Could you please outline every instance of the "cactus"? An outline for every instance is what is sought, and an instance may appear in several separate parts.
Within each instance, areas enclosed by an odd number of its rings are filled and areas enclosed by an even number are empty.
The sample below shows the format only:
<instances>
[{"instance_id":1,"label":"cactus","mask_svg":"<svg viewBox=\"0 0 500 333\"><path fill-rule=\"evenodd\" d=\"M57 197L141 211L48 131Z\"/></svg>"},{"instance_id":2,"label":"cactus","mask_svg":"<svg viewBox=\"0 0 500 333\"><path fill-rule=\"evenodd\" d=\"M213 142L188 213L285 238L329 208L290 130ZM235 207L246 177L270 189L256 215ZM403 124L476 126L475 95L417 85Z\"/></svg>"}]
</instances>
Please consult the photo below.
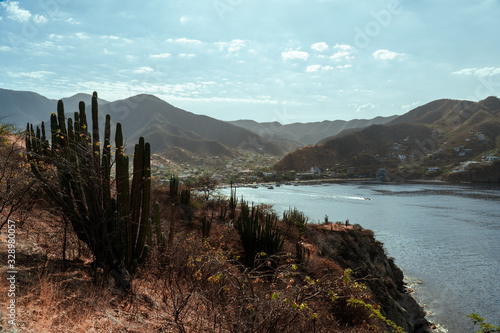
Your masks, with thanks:
<instances>
[{"instance_id":1,"label":"cactus","mask_svg":"<svg viewBox=\"0 0 500 333\"><path fill-rule=\"evenodd\" d=\"M292 210L291 206L289 209L283 212L283 220L286 224L290 226L294 226L299 232L300 235L303 235L307 229L308 219L308 217L301 211L294 207Z\"/></svg>"},{"instance_id":2,"label":"cactus","mask_svg":"<svg viewBox=\"0 0 500 333\"><path fill-rule=\"evenodd\" d=\"M211 217L209 221L206 216L203 216L201 221L202 223L202 240L205 241L209 236L212 223L213 219L213 211Z\"/></svg>"},{"instance_id":3,"label":"cactus","mask_svg":"<svg viewBox=\"0 0 500 333\"><path fill-rule=\"evenodd\" d=\"M226 218L227 210L227 206L225 202L221 202L220 209L220 220L222 221Z\"/></svg>"},{"instance_id":4,"label":"cactus","mask_svg":"<svg viewBox=\"0 0 500 333\"><path fill-rule=\"evenodd\" d=\"M158 202L156 202L154 208L154 212L155 212L154 216L155 222L157 242L157 245L160 250L161 251L165 250L166 246L166 239L164 234L161 229L160 212L160 206Z\"/></svg>"},{"instance_id":5,"label":"cactus","mask_svg":"<svg viewBox=\"0 0 500 333\"><path fill-rule=\"evenodd\" d=\"M302 242L301 241L296 243L296 256L298 263L307 266L310 254L309 250L305 248Z\"/></svg>"},{"instance_id":6,"label":"cactus","mask_svg":"<svg viewBox=\"0 0 500 333\"><path fill-rule=\"evenodd\" d=\"M86 243L95 257L95 262L109 267L111 272L125 288L129 288L131 277L129 272L133 274L138 266L146 259L149 250L146 240L151 231L150 226L151 172L150 160L151 150L150 145L141 137L135 148L131 187L129 180L129 159L124 152L121 124L117 123L115 137L116 152L115 160L116 196L112 198L111 183L111 122L109 114L105 118L104 145L100 143L99 130L97 94L95 91L92 97L92 133L89 133L84 101L79 103L79 112L74 112L74 120L65 118L63 101L57 103L57 114L53 113L50 120L51 128L51 143L47 140L44 122L35 132L32 125L28 124L26 131L26 144L28 157L33 173L42 183L48 195L70 221L79 239ZM50 182L47 173L51 169L43 167L46 163L53 165L57 173L57 184Z\"/></svg>"},{"instance_id":7,"label":"cactus","mask_svg":"<svg viewBox=\"0 0 500 333\"><path fill-rule=\"evenodd\" d=\"M174 237L176 220L175 213L175 204L172 204L171 209L171 221L168 239L168 248L172 250Z\"/></svg>"},{"instance_id":8,"label":"cactus","mask_svg":"<svg viewBox=\"0 0 500 333\"><path fill-rule=\"evenodd\" d=\"M169 193L170 193L171 198L177 199L179 192L179 179L173 175L172 175L170 179L169 187L170 191Z\"/></svg>"},{"instance_id":9,"label":"cactus","mask_svg":"<svg viewBox=\"0 0 500 333\"><path fill-rule=\"evenodd\" d=\"M191 193L189 189L183 189L180 194L180 201L181 205L185 206L189 206L190 202L190 197Z\"/></svg>"},{"instance_id":10,"label":"cactus","mask_svg":"<svg viewBox=\"0 0 500 333\"><path fill-rule=\"evenodd\" d=\"M229 203L230 211L230 218L234 218L235 214L235 212L238 201L236 194L236 187L235 187L233 192L233 183L231 180L230 186L231 190Z\"/></svg>"},{"instance_id":11,"label":"cactus","mask_svg":"<svg viewBox=\"0 0 500 333\"><path fill-rule=\"evenodd\" d=\"M241 212L235 225L239 235L245 254L246 263L250 266L254 265L254 260L257 254L263 252L268 256L280 252L283 246L285 239L285 237L277 227L277 217L273 214L266 212L263 215L262 222L259 218L260 213L258 208L252 206L251 211L247 202L241 200Z\"/></svg>"},{"instance_id":12,"label":"cactus","mask_svg":"<svg viewBox=\"0 0 500 333\"><path fill-rule=\"evenodd\" d=\"M183 189L180 193L180 206L182 210L184 219L185 220L190 224L192 220L192 217L194 213L194 209L193 208L190 204L191 200L191 191L188 189Z\"/></svg>"}]
</instances>

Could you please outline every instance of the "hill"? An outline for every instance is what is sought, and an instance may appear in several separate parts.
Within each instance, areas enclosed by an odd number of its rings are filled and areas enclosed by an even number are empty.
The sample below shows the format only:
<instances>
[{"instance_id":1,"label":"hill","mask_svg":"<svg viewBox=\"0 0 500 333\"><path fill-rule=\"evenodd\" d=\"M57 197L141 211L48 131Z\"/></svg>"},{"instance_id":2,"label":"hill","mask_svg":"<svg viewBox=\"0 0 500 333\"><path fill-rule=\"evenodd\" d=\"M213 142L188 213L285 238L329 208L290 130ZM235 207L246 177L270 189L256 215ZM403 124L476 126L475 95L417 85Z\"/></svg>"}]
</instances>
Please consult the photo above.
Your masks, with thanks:
<instances>
[{"instance_id":1,"label":"hill","mask_svg":"<svg viewBox=\"0 0 500 333\"><path fill-rule=\"evenodd\" d=\"M126 99L108 103L100 106L100 114L110 114L112 119L122 123L124 134L128 136L130 141L134 142L141 136L147 137L151 143L154 153L167 152L175 148L180 148L191 154L201 154L231 156L239 150L247 150L274 155L283 154L283 150L276 145L262 138L250 131L210 117L189 112L176 107L152 95L138 95Z\"/></svg>"},{"instance_id":2,"label":"hill","mask_svg":"<svg viewBox=\"0 0 500 333\"><path fill-rule=\"evenodd\" d=\"M351 129L358 129L377 124L384 124L394 120L397 116L389 117L377 117L369 120L363 119L356 119L348 121L340 120L305 123L282 124L278 122L269 122L259 123L252 120L240 120L230 122L233 124L247 129L277 144L288 152L304 146L316 144L326 138L332 137L343 131Z\"/></svg>"},{"instance_id":3,"label":"hill","mask_svg":"<svg viewBox=\"0 0 500 333\"><path fill-rule=\"evenodd\" d=\"M34 92L9 90L0 88L0 119L5 122L11 123L20 128L24 128L27 122L37 124L47 120L52 112L56 111L57 100L49 99L41 95ZM65 105L67 111L74 111L78 110L78 103L82 100L87 101L91 101L91 95L87 94L76 94L76 95L62 99ZM101 105L108 103L105 100L99 99Z\"/></svg>"},{"instance_id":4,"label":"hill","mask_svg":"<svg viewBox=\"0 0 500 333\"><path fill-rule=\"evenodd\" d=\"M240 203L230 208L231 202L217 195L209 199L183 186L174 192L156 181L151 182L152 190L144 199L155 203L155 224L150 237L144 237L148 247L136 269L126 272L131 282L125 289L117 271L98 261L95 250L82 241L72 226L76 224L85 225L80 214L62 218L60 210L55 209L62 201L51 201L41 187L30 185L32 171L17 160L4 164L6 177L0 178L0 193L13 192L12 179L18 188L15 200L0 207L0 213L13 212L2 217L0 232L0 259L14 258L0 268L0 273L9 276L0 282L0 288L10 291L0 296L1 304L9 304L8 313L0 318L0 326L8 331L37 332L87 332L92 331L177 332L311 332L311 326L318 332L380 332L389 330L397 332L420 333L429 332L429 324L422 309L405 286L403 273L387 255L381 243L375 239L373 232L355 224L332 223L299 225L292 217L280 219L266 206L257 206L250 211L242 198ZM0 131L0 159L23 158L24 148L16 143L24 139L6 131ZM235 226L234 221L242 221L253 230L263 231L250 234ZM87 217L94 212L83 202L82 214ZM92 227L108 232L99 223L107 225L105 218ZM125 231L125 226L114 223L114 231ZM13 210L9 205L20 200L24 203ZM82 203L69 194L66 198L76 204ZM88 237L96 243L100 233ZM124 235L116 240L126 243L128 239ZM122 254L120 267L127 265ZM183 204L186 194L191 204ZM300 218L301 213L295 209L294 214Z\"/></svg>"},{"instance_id":5,"label":"hill","mask_svg":"<svg viewBox=\"0 0 500 333\"><path fill-rule=\"evenodd\" d=\"M2 89L0 89L0 118L4 122L12 123L19 127L24 126L27 122L38 123L52 111L54 110L56 104L52 100L33 92L17 91Z\"/></svg>"},{"instance_id":6,"label":"hill","mask_svg":"<svg viewBox=\"0 0 500 333\"><path fill-rule=\"evenodd\" d=\"M375 170L382 167L388 168L397 173L418 177L427 176L428 168L432 167L438 174L469 160L481 161L483 156L489 154L498 154L500 147L500 100L494 96L478 102L442 99L428 103L394 119L385 125L375 125L349 133L343 133L332 139L313 146L303 148L291 153L275 165L275 169L282 171L292 170L303 171L316 167L344 172L357 167L356 174L374 174Z\"/></svg>"},{"instance_id":7,"label":"hill","mask_svg":"<svg viewBox=\"0 0 500 333\"><path fill-rule=\"evenodd\" d=\"M140 136L144 136L152 145L153 153L166 153L172 155L170 159L180 162L193 161L202 156L219 156L229 158L235 157L239 151L248 151L261 154L278 155L284 155L285 151L277 145L246 129L207 116L199 115L180 109L154 96L143 94L112 102L99 99L100 115L110 114L113 122L121 122L124 134L131 142L135 142ZM45 97L33 92L0 89L0 119L5 122L13 123L19 128L23 128L27 122L38 124L44 121L48 123L50 113L56 111L57 101ZM77 111L79 102L84 101L86 105L88 114L90 114L91 94L77 94L63 99L66 115L72 117L74 111Z\"/></svg>"}]
</instances>

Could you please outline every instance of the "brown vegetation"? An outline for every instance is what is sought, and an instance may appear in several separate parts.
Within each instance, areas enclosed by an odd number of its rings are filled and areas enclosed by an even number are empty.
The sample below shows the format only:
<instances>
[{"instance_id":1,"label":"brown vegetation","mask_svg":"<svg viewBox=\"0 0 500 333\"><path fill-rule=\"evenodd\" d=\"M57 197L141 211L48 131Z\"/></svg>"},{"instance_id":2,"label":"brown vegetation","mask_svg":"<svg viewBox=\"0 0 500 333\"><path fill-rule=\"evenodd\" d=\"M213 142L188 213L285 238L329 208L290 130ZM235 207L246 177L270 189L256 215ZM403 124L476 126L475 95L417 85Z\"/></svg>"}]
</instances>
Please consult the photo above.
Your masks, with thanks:
<instances>
[{"instance_id":1,"label":"brown vegetation","mask_svg":"<svg viewBox=\"0 0 500 333\"><path fill-rule=\"evenodd\" d=\"M144 265L140 266L129 292L115 288L115 280L91 264L94 259L85 244L80 241L60 212L41 198L35 201L28 220L20 221L17 215L10 216L15 223L16 257L16 318L17 330L26 332L309 332L383 332L392 327L395 331L402 332L389 318L390 312L379 307L377 292L360 281L376 280L383 293L392 282L389 273L374 277L373 272L347 268L350 264L359 265L362 250L352 255L352 261L347 260L353 250L374 246L372 234L357 227L328 229L308 225L305 233L299 231L293 223L279 221L278 227L286 237L283 251L271 256L260 252L254 259L254 266L245 265L245 254L237 232L233 225L237 220L239 209L232 214L226 214L229 204L222 198L205 199L200 196L192 196L189 208L181 206L171 214L171 203L179 204L179 198L166 189L156 185L152 194L153 200L161 204L161 224L159 232L171 235L173 240L167 249L159 247L153 249ZM4 227L0 232L0 260L7 263L7 231ZM202 219L208 215L214 221L207 237L203 239L201 230ZM2 316L0 324L3 330L12 329L7 316ZM13 298L2 292L0 303L6 304ZM2 290L8 290L8 281L2 278L0 285ZM395 314L394 319L399 325L406 324L401 316ZM2 276L9 269L2 266ZM377 255L386 256L380 250Z\"/></svg>"}]
</instances>

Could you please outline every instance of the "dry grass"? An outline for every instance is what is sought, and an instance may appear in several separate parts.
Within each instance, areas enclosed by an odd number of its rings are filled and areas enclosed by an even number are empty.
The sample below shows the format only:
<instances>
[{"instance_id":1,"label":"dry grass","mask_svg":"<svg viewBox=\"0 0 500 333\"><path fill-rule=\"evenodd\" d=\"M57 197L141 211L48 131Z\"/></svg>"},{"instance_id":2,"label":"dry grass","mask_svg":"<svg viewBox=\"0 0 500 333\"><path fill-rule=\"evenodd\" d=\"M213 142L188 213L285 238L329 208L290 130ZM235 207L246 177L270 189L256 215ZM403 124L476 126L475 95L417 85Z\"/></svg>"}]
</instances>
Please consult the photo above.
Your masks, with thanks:
<instances>
[{"instance_id":1,"label":"dry grass","mask_svg":"<svg viewBox=\"0 0 500 333\"><path fill-rule=\"evenodd\" d=\"M130 293L124 294L114 288L114 281L91 269L91 259L71 232L68 237L67 262L62 261L61 233L64 227L60 218L39 206L36 214L40 219L27 221L17 232L18 265L16 303L18 331L23 332L284 332L365 332L382 331L381 324L370 318L366 310L350 308L345 301L352 297L371 302L370 293L342 280L343 271L336 263L323 257L316 244L310 243L296 231L288 230L288 242L285 247L286 251L273 258L261 258L255 268L250 269L239 263L242 249L236 232L229 221L215 217L209 240L202 243L199 216L195 216L192 223L181 222L177 231L173 249L163 252L153 251L145 264L137 274ZM309 252L306 262L299 263L293 254L295 242L302 239ZM6 259L6 246L2 240L0 256L3 263ZM5 331L11 328L4 315L0 324ZM8 301L6 293L1 293L0 301L3 305ZM0 282L1 290L6 290L7 281L3 278ZM211 209L200 209L197 215L208 213ZM340 298L332 303L332 294ZM0 234L5 241L5 228ZM168 198L157 193L157 198Z\"/></svg>"}]
</instances>

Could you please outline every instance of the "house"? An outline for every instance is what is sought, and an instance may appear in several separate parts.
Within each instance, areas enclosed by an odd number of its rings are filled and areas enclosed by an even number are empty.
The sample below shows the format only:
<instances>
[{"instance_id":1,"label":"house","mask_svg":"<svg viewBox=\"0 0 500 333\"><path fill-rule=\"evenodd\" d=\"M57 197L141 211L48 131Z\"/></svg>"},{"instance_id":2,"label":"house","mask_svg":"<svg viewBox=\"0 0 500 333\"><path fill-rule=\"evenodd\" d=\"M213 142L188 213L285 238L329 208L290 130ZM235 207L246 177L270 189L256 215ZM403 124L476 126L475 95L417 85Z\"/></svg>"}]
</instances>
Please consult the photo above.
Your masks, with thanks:
<instances>
[{"instance_id":1,"label":"house","mask_svg":"<svg viewBox=\"0 0 500 333\"><path fill-rule=\"evenodd\" d=\"M398 143L394 143L393 148L393 150L400 150L402 149L402 145Z\"/></svg>"},{"instance_id":2,"label":"house","mask_svg":"<svg viewBox=\"0 0 500 333\"><path fill-rule=\"evenodd\" d=\"M378 169L378 178L381 179L385 179L386 177L386 170L385 168L382 168Z\"/></svg>"},{"instance_id":3,"label":"house","mask_svg":"<svg viewBox=\"0 0 500 333\"><path fill-rule=\"evenodd\" d=\"M429 173L436 172L440 170L440 167L430 167L428 168L427 169L427 173Z\"/></svg>"},{"instance_id":4,"label":"house","mask_svg":"<svg viewBox=\"0 0 500 333\"><path fill-rule=\"evenodd\" d=\"M316 176L320 176L321 174L321 169L318 167L311 167L310 172L314 174Z\"/></svg>"},{"instance_id":5,"label":"house","mask_svg":"<svg viewBox=\"0 0 500 333\"><path fill-rule=\"evenodd\" d=\"M485 140L485 135L483 133L479 132L478 134L477 132L477 137L479 141L481 141Z\"/></svg>"},{"instance_id":6,"label":"house","mask_svg":"<svg viewBox=\"0 0 500 333\"><path fill-rule=\"evenodd\" d=\"M489 163L494 163L496 161L500 161L500 157L491 155L487 155L489 156L486 156L486 161Z\"/></svg>"},{"instance_id":7,"label":"house","mask_svg":"<svg viewBox=\"0 0 500 333\"><path fill-rule=\"evenodd\" d=\"M314 173L299 173L295 176L297 176L297 179L310 179L314 178Z\"/></svg>"}]
</instances>

